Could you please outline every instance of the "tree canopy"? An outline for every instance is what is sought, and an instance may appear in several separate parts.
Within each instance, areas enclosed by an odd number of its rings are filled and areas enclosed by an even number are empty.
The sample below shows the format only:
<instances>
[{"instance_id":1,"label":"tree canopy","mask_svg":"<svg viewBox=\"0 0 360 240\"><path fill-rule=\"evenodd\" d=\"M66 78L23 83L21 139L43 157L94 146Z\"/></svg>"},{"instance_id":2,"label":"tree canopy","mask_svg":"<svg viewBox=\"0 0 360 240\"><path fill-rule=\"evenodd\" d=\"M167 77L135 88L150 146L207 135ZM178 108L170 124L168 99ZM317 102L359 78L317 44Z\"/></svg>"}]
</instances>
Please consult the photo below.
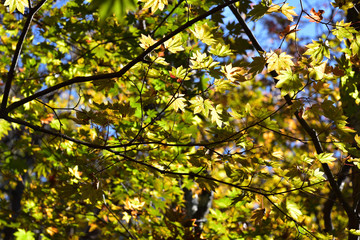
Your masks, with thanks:
<instances>
[{"instance_id":1,"label":"tree canopy","mask_svg":"<svg viewBox=\"0 0 360 240\"><path fill-rule=\"evenodd\" d=\"M61 0L57 1L35 0L5 0L0 6L0 77L0 226L2 239L273 239L357 239L360 234L360 150L360 32L357 1L342 0L309 2L305 1L195 0Z\"/></svg>"}]
</instances>

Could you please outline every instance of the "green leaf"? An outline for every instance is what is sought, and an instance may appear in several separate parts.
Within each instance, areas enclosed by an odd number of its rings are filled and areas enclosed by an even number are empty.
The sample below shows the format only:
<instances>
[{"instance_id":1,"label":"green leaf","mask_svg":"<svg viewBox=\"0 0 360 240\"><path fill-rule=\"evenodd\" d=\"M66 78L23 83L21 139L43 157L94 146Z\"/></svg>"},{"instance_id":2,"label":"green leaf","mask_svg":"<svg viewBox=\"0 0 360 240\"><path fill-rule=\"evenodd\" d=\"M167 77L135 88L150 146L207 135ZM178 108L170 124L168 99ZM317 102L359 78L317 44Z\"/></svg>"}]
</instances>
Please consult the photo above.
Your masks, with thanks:
<instances>
[{"instance_id":1,"label":"green leaf","mask_svg":"<svg viewBox=\"0 0 360 240\"><path fill-rule=\"evenodd\" d=\"M16 238L14 239L19 240L35 240L34 233L30 231L27 231L23 229L18 229L18 231L14 233L14 234Z\"/></svg>"},{"instance_id":2,"label":"green leaf","mask_svg":"<svg viewBox=\"0 0 360 240\"><path fill-rule=\"evenodd\" d=\"M329 46L325 45L321 40L319 41L312 41L314 42L305 46L309 49L303 54L306 55L310 55L312 60L312 64L315 65L316 65L323 61L323 58L326 57L329 59L330 59L330 53Z\"/></svg>"},{"instance_id":3,"label":"green leaf","mask_svg":"<svg viewBox=\"0 0 360 240\"><path fill-rule=\"evenodd\" d=\"M116 16L118 21L124 21L125 18L124 18L127 11L135 10L137 7L136 1L134 0L92 0L90 5L90 9L99 11L99 15L102 20L103 20L108 17L110 17L113 13Z\"/></svg>"},{"instance_id":4,"label":"green leaf","mask_svg":"<svg viewBox=\"0 0 360 240\"><path fill-rule=\"evenodd\" d=\"M269 8L272 3L272 1L266 0L262 0L260 3L252 7L254 8L247 14L251 17L251 20L256 21L263 17L267 12Z\"/></svg>"},{"instance_id":5,"label":"green leaf","mask_svg":"<svg viewBox=\"0 0 360 240\"><path fill-rule=\"evenodd\" d=\"M183 66L181 66L177 68L173 67L172 66L172 70L170 72L170 76L173 78L175 78L183 80L190 80L189 75L191 75L191 73L187 71L189 70L187 68L183 68Z\"/></svg>"},{"instance_id":6,"label":"green leaf","mask_svg":"<svg viewBox=\"0 0 360 240\"><path fill-rule=\"evenodd\" d=\"M215 46L211 47L210 52L211 53L218 56L223 57L229 56L232 55L232 50L231 50L229 45L226 45L219 43Z\"/></svg>"},{"instance_id":7,"label":"green leaf","mask_svg":"<svg viewBox=\"0 0 360 240\"><path fill-rule=\"evenodd\" d=\"M354 229L350 229L349 231L352 235L359 236L360 236L360 230Z\"/></svg>"},{"instance_id":8,"label":"green leaf","mask_svg":"<svg viewBox=\"0 0 360 240\"><path fill-rule=\"evenodd\" d=\"M322 154L317 154L315 155L316 159L320 161L322 163L330 163L336 160L337 159L333 157L333 153L320 153Z\"/></svg>"},{"instance_id":9,"label":"green leaf","mask_svg":"<svg viewBox=\"0 0 360 240\"><path fill-rule=\"evenodd\" d=\"M7 121L3 119L0 119L0 139L4 136L8 134L8 133L11 129L11 124Z\"/></svg>"},{"instance_id":10,"label":"green leaf","mask_svg":"<svg viewBox=\"0 0 360 240\"><path fill-rule=\"evenodd\" d=\"M302 86L302 82L297 73L293 73L292 71L282 70L278 76L275 78L279 80L276 85L276 87L281 89L281 95L283 96L287 94L295 94Z\"/></svg>"},{"instance_id":11,"label":"green leaf","mask_svg":"<svg viewBox=\"0 0 360 240\"><path fill-rule=\"evenodd\" d=\"M347 39L352 40L354 35L352 35L357 33L357 32L352 26L351 28L351 23L345 23L343 19L342 21L336 23L335 27L336 28L332 30L332 32L340 41L344 41Z\"/></svg>"},{"instance_id":12,"label":"green leaf","mask_svg":"<svg viewBox=\"0 0 360 240\"><path fill-rule=\"evenodd\" d=\"M291 66L294 66L294 64L292 60L292 56L286 54L286 52L282 52L282 53L278 55L278 54L272 51L271 52L266 54L267 58L266 62L268 63L268 70L271 71L275 70L278 74L280 71L281 70L286 70L290 71L291 70Z\"/></svg>"},{"instance_id":13,"label":"green leaf","mask_svg":"<svg viewBox=\"0 0 360 240\"><path fill-rule=\"evenodd\" d=\"M357 133L354 138L356 142L358 147L360 147L360 137Z\"/></svg>"},{"instance_id":14,"label":"green leaf","mask_svg":"<svg viewBox=\"0 0 360 240\"><path fill-rule=\"evenodd\" d=\"M182 45L182 39L180 35L179 34L168 40L164 43L165 48L166 48L172 53L176 53L180 51L183 51L184 49Z\"/></svg>"},{"instance_id":15,"label":"green leaf","mask_svg":"<svg viewBox=\"0 0 360 240\"><path fill-rule=\"evenodd\" d=\"M295 219L296 220L298 220L299 216L303 215L302 214L301 210L299 208L294 202L290 201L286 201L286 207L291 217Z\"/></svg>"},{"instance_id":16,"label":"green leaf","mask_svg":"<svg viewBox=\"0 0 360 240\"><path fill-rule=\"evenodd\" d=\"M249 68L250 66L249 73L251 73L256 74L261 73L264 68L266 63L266 59L263 57L252 57L253 61L250 63Z\"/></svg>"},{"instance_id":17,"label":"green leaf","mask_svg":"<svg viewBox=\"0 0 360 240\"><path fill-rule=\"evenodd\" d=\"M282 5L281 6L277 4L276 4L270 7L268 10L269 13L274 12L280 12L284 14L287 18L290 21L294 21L293 16L297 16L296 12L292 9L294 9L296 8L288 5L290 4L286 3Z\"/></svg>"},{"instance_id":18,"label":"green leaf","mask_svg":"<svg viewBox=\"0 0 360 240\"><path fill-rule=\"evenodd\" d=\"M211 45L215 43L215 40L213 35L211 31L213 29L209 27L207 23L203 24L196 24L193 30L191 30L191 31L197 39L201 40L204 43L208 45Z\"/></svg>"},{"instance_id":19,"label":"green leaf","mask_svg":"<svg viewBox=\"0 0 360 240\"><path fill-rule=\"evenodd\" d=\"M164 9L165 5L169 4L168 3L168 0L141 0L141 2L145 2L145 5L142 7L146 9L147 8L151 8L151 12L153 13L158 9L162 11Z\"/></svg>"}]
</instances>

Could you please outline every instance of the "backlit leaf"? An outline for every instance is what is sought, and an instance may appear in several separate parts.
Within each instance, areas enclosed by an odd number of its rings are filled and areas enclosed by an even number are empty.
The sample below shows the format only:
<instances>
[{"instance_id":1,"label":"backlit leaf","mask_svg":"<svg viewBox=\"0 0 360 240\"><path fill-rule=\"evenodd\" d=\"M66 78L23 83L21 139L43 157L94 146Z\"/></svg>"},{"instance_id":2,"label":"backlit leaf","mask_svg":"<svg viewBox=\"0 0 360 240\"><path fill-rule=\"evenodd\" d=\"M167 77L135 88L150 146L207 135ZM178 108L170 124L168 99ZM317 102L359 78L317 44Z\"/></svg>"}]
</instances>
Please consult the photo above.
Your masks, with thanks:
<instances>
[{"instance_id":1,"label":"backlit leaf","mask_svg":"<svg viewBox=\"0 0 360 240\"><path fill-rule=\"evenodd\" d=\"M186 100L187 99L183 98L184 94L178 94L175 99L172 103L171 105L174 109L175 111L182 110L180 111L185 112L186 102L185 104Z\"/></svg>"},{"instance_id":2,"label":"backlit leaf","mask_svg":"<svg viewBox=\"0 0 360 240\"><path fill-rule=\"evenodd\" d=\"M273 70L279 73L281 69L282 70L286 70L289 71L291 70L291 66L294 66L294 64L291 59L292 59L292 56L286 54L286 52L282 52L279 56L276 52L271 51L271 52L266 54L267 58L266 62L268 63L268 69L269 71L273 71Z\"/></svg>"},{"instance_id":3,"label":"backlit leaf","mask_svg":"<svg viewBox=\"0 0 360 240\"><path fill-rule=\"evenodd\" d=\"M9 8L10 13L12 13L16 9L20 12L24 14L25 7L29 7L28 4L28 0L6 0L4 4L4 6L8 6Z\"/></svg>"},{"instance_id":4,"label":"backlit leaf","mask_svg":"<svg viewBox=\"0 0 360 240\"><path fill-rule=\"evenodd\" d=\"M215 40L213 35L211 32L212 29L209 27L207 23L203 24L196 24L194 28L195 29L190 31L194 34L194 36L203 42L208 45L211 45L215 43Z\"/></svg>"},{"instance_id":5,"label":"backlit leaf","mask_svg":"<svg viewBox=\"0 0 360 240\"><path fill-rule=\"evenodd\" d=\"M167 4L168 4L168 0L142 0L140 1L145 3L146 4L142 7L146 9L147 8L151 8L151 12L153 13L158 9L162 11Z\"/></svg>"},{"instance_id":6,"label":"backlit leaf","mask_svg":"<svg viewBox=\"0 0 360 240\"><path fill-rule=\"evenodd\" d=\"M333 153L320 153L322 154L315 155L316 159L320 161L322 163L330 163L336 160L336 159L337 158L333 157Z\"/></svg>"},{"instance_id":7,"label":"backlit leaf","mask_svg":"<svg viewBox=\"0 0 360 240\"><path fill-rule=\"evenodd\" d=\"M310 11L310 16L308 15L303 16L308 19L309 19L310 22L315 22L320 23L323 18L322 14L326 11L322 10L319 10L318 12L316 12L313 7Z\"/></svg>"},{"instance_id":8,"label":"backlit leaf","mask_svg":"<svg viewBox=\"0 0 360 240\"><path fill-rule=\"evenodd\" d=\"M276 4L270 7L268 10L269 13L274 12L280 12L284 14L287 18L290 21L294 21L293 16L297 16L296 12L292 9L294 9L296 8L288 5L290 4L286 3L282 5L281 6Z\"/></svg>"}]
</instances>

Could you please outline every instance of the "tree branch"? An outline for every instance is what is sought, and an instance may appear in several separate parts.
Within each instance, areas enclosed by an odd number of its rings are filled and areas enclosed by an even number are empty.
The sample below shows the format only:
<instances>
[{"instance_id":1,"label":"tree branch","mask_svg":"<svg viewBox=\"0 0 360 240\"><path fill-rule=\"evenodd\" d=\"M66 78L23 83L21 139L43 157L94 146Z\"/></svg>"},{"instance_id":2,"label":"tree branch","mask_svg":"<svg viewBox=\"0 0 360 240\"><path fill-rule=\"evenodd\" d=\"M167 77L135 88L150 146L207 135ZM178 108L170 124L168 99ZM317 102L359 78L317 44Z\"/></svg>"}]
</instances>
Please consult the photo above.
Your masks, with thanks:
<instances>
[{"instance_id":1,"label":"tree branch","mask_svg":"<svg viewBox=\"0 0 360 240\"><path fill-rule=\"evenodd\" d=\"M17 65L25 39L26 36L30 28L31 23L33 19L33 17L46 1L47 0L42 0L40 3L33 8L30 9L30 11L29 15L26 20L23 30L19 38L12 61L9 71L7 75L3 97L0 109L0 116L5 116L9 112L5 110L7 105L9 95L12 83L15 73L15 69Z\"/></svg>"},{"instance_id":2,"label":"tree branch","mask_svg":"<svg viewBox=\"0 0 360 240\"><path fill-rule=\"evenodd\" d=\"M205 13L191 20L178 28L164 37L151 46L121 69L120 71L112 73L102 74L84 77L76 77L67 81L60 83L56 85L43 90L23 99L15 102L5 109L6 105L2 108L4 112L0 116L4 116L13 110L20 106L37 98L62 88L68 86L78 83L100 80L113 78L117 78L121 77L132 67L137 63L143 61L146 56L158 47L171 38L179 33L183 31L197 22L204 19L209 16L236 2L241 0L231 0L231 1L221 4Z\"/></svg>"}]
</instances>

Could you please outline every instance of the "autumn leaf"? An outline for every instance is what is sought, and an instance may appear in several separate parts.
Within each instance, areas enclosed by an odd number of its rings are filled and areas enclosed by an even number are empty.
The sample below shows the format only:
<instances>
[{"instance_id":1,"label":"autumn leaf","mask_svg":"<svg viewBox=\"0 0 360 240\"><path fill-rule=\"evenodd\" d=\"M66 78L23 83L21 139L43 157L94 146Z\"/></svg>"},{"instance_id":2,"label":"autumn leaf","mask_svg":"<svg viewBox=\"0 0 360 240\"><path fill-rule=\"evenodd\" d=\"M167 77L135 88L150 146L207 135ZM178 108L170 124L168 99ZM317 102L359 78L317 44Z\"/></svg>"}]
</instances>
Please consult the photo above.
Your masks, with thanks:
<instances>
[{"instance_id":1,"label":"autumn leaf","mask_svg":"<svg viewBox=\"0 0 360 240\"><path fill-rule=\"evenodd\" d=\"M297 25L291 25L293 26L288 25L284 30L279 33L279 38L281 39L288 35L297 31L298 31L300 30L295 28L297 28Z\"/></svg>"},{"instance_id":2,"label":"autumn leaf","mask_svg":"<svg viewBox=\"0 0 360 240\"><path fill-rule=\"evenodd\" d=\"M246 70L240 67L232 67L232 66L231 62L230 64L221 67L221 72L223 72L225 76L229 81L234 82L238 82L236 81L243 82L247 80L244 76L246 74Z\"/></svg>"},{"instance_id":3,"label":"autumn leaf","mask_svg":"<svg viewBox=\"0 0 360 240\"><path fill-rule=\"evenodd\" d=\"M292 9L294 9L296 8L288 5L290 4L286 3L285 4L281 6L276 4L270 7L268 10L269 13L274 12L280 12L284 14L287 18L290 21L294 21L293 16L297 16L296 12Z\"/></svg>"},{"instance_id":4,"label":"autumn leaf","mask_svg":"<svg viewBox=\"0 0 360 240\"><path fill-rule=\"evenodd\" d=\"M158 9L162 11L164 9L165 5L169 4L168 3L168 0L141 0L141 2L145 2L145 5L142 7L146 9L147 8L151 8L151 12L153 13Z\"/></svg>"},{"instance_id":5,"label":"autumn leaf","mask_svg":"<svg viewBox=\"0 0 360 240\"><path fill-rule=\"evenodd\" d=\"M185 104L186 100L187 99L183 98L184 94L177 94L177 95L171 105L174 109L175 111L182 110L180 111L185 112L186 102Z\"/></svg>"},{"instance_id":6,"label":"autumn leaf","mask_svg":"<svg viewBox=\"0 0 360 240\"><path fill-rule=\"evenodd\" d=\"M309 19L310 22L315 22L319 23L323 18L323 16L322 16L325 11L324 10L320 10L317 12L316 12L313 7L310 11L310 15L303 16L308 19Z\"/></svg>"},{"instance_id":7,"label":"autumn leaf","mask_svg":"<svg viewBox=\"0 0 360 240\"><path fill-rule=\"evenodd\" d=\"M255 210L254 210L252 214L251 219L252 220L254 221L255 225L261 224L262 221L265 214L265 209L263 208L259 208Z\"/></svg>"},{"instance_id":8,"label":"autumn leaf","mask_svg":"<svg viewBox=\"0 0 360 240\"><path fill-rule=\"evenodd\" d=\"M286 70L282 70L276 78L279 80L276 85L276 87L281 89L281 95L283 96L290 93L291 94L295 94L302 86L302 84L301 79L300 79L298 74L291 71Z\"/></svg>"},{"instance_id":9,"label":"autumn leaf","mask_svg":"<svg viewBox=\"0 0 360 240\"><path fill-rule=\"evenodd\" d=\"M301 210L298 207L294 202L288 201L286 203L286 207L290 215L293 219L298 220L299 216L303 215L302 214Z\"/></svg>"},{"instance_id":10,"label":"autumn leaf","mask_svg":"<svg viewBox=\"0 0 360 240\"><path fill-rule=\"evenodd\" d=\"M28 0L6 0L4 4L4 6L8 6L9 8L10 13L11 13L16 9L20 12L24 14L25 7L29 7L28 2Z\"/></svg>"},{"instance_id":11,"label":"autumn leaf","mask_svg":"<svg viewBox=\"0 0 360 240\"><path fill-rule=\"evenodd\" d=\"M292 56L286 54L286 52L282 52L279 56L276 52L270 51L271 52L266 54L267 58L268 58L266 62L268 63L268 69L269 71L273 71L273 70L279 73L281 69L282 70L291 70L291 66L294 66L294 64L291 59L292 59Z\"/></svg>"},{"instance_id":12,"label":"autumn leaf","mask_svg":"<svg viewBox=\"0 0 360 240\"><path fill-rule=\"evenodd\" d=\"M70 173L77 179L81 179L80 175L82 174L82 173L78 171L78 165L77 165L73 168L68 167L70 168L68 168Z\"/></svg>"},{"instance_id":13,"label":"autumn leaf","mask_svg":"<svg viewBox=\"0 0 360 240\"><path fill-rule=\"evenodd\" d=\"M141 34L140 42L141 42L140 46L144 49L146 50L148 48L156 43L156 41L150 36L149 35L147 36L143 34Z\"/></svg>"},{"instance_id":14,"label":"autumn leaf","mask_svg":"<svg viewBox=\"0 0 360 240\"><path fill-rule=\"evenodd\" d=\"M213 34L211 32L212 28L209 27L207 23L203 24L196 24L194 28L194 30L190 30L194 35L194 36L200 40L204 43L208 45L211 45L216 42L215 41Z\"/></svg>"},{"instance_id":15,"label":"autumn leaf","mask_svg":"<svg viewBox=\"0 0 360 240\"><path fill-rule=\"evenodd\" d=\"M180 35L177 35L175 36L164 43L165 47L166 48L172 53L176 53L180 51L182 51L185 49L182 46L182 40Z\"/></svg>"},{"instance_id":16,"label":"autumn leaf","mask_svg":"<svg viewBox=\"0 0 360 240\"><path fill-rule=\"evenodd\" d=\"M337 158L333 157L333 153L320 153L322 154L317 154L315 155L316 159L322 163L330 163L336 160L336 159Z\"/></svg>"},{"instance_id":17,"label":"autumn leaf","mask_svg":"<svg viewBox=\"0 0 360 240\"><path fill-rule=\"evenodd\" d=\"M49 114L44 118L41 118L40 120L41 124L49 124L54 118L54 114L51 113Z\"/></svg>"}]
</instances>

